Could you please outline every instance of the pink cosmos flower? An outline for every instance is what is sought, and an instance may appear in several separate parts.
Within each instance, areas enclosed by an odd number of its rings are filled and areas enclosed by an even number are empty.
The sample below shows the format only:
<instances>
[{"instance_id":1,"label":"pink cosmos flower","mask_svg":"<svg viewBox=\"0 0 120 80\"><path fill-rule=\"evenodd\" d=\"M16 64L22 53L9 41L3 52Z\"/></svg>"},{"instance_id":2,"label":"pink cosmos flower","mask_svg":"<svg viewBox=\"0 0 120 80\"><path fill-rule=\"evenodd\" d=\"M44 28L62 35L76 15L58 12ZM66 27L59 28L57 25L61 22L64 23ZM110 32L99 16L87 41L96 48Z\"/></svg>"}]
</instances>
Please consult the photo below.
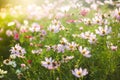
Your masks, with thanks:
<instances>
[{"instance_id":1,"label":"pink cosmos flower","mask_svg":"<svg viewBox=\"0 0 120 80\"><path fill-rule=\"evenodd\" d=\"M80 15L85 16L86 16L89 10L85 8L80 11Z\"/></svg>"},{"instance_id":2,"label":"pink cosmos flower","mask_svg":"<svg viewBox=\"0 0 120 80\"><path fill-rule=\"evenodd\" d=\"M23 68L27 66L25 64L21 64L22 69Z\"/></svg>"},{"instance_id":3,"label":"pink cosmos flower","mask_svg":"<svg viewBox=\"0 0 120 80\"><path fill-rule=\"evenodd\" d=\"M120 21L120 7L118 10L117 8L114 12L115 18Z\"/></svg>"},{"instance_id":4,"label":"pink cosmos flower","mask_svg":"<svg viewBox=\"0 0 120 80\"><path fill-rule=\"evenodd\" d=\"M17 33L14 34L14 39L17 40L19 39L19 34Z\"/></svg>"},{"instance_id":5,"label":"pink cosmos flower","mask_svg":"<svg viewBox=\"0 0 120 80\"><path fill-rule=\"evenodd\" d=\"M118 47L116 46L112 46L114 45L110 46L110 49L114 51L116 51Z\"/></svg>"},{"instance_id":6,"label":"pink cosmos flower","mask_svg":"<svg viewBox=\"0 0 120 80\"><path fill-rule=\"evenodd\" d=\"M67 20L67 22L68 24L73 23L75 23L75 20L69 19L71 20Z\"/></svg>"}]
</instances>

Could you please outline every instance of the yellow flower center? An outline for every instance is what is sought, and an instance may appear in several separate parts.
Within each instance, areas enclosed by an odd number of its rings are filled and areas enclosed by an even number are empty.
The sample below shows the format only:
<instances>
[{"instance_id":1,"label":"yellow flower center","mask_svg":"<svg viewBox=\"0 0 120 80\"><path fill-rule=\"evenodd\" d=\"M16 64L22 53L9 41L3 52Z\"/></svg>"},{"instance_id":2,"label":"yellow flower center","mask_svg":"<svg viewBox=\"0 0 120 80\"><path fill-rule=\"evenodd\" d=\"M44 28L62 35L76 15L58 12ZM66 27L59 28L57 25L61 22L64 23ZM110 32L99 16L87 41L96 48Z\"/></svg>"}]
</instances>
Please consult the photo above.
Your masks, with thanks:
<instances>
[{"instance_id":1,"label":"yellow flower center","mask_svg":"<svg viewBox=\"0 0 120 80\"><path fill-rule=\"evenodd\" d=\"M86 52L86 50L84 50L83 49L82 54L85 54Z\"/></svg>"},{"instance_id":2,"label":"yellow flower center","mask_svg":"<svg viewBox=\"0 0 120 80\"><path fill-rule=\"evenodd\" d=\"M72 45L69 46L72 50L73 46Z\"/></svg>"},{"instance_id":3,"label":"yellow flower center","mask_svg":"<svg viewBox=\"0 0 120 80\"><path fill-rule=\"evenodd\" d=\"M50 63L51 62L47 62L48 66Z\"/></svg>"},{"instance_id":4,"label":"yellow flower center","mask_svg":"<svg viewBox=\"0 0 120 80\"><path fill-rule=\"evenodd\" d=\"M105 34L105 31L103 29L102 34Z\"/></svg>"},{"instance_id":5,"label":"yellow flower center","mask_svg":"<svg viewBox=\"0 0 120 80\"><path fill-rule=\"evenodd\" d=\"M80 76L81 74L80 70L79 72L76 73Z\"/></svg>"}]
</instances>

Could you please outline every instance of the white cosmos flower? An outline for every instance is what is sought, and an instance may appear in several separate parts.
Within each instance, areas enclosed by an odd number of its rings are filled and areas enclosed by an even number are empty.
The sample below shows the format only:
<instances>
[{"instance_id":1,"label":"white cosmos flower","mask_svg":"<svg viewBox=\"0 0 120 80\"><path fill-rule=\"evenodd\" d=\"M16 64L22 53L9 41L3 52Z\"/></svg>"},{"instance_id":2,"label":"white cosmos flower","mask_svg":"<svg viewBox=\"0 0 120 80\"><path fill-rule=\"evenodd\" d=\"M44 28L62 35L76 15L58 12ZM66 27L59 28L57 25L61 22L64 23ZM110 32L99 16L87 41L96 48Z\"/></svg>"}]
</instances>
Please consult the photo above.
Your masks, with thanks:
<instances>
[{"instance_id":1,"label":"white cosmos flower","mask_svg":"<svg viewBox=\"0 0 120 80\"><path fill-rule=\"evenodd\" d=\"M87 39L90 44L92 44L96 43L97 39L95 34L90 32L91 31L86 31L88 32L83 33L82 32L79 36L84 39Z\"/></svg>"},{"instance_id":2,"label":"white cosmos flower","mask_svg":"<svg viewBox=\"0 0 120 80\"><path fill-rule=\"evenodd\" d=\"M15 54L11 54L10 57L10 59L16 59L16 55Z\"/></svg>"},{"instance_id":3,"label":"white cosmos flower","mask_svg":"<svg viewBox=\"0 0 120 80\"><path fill-rule=\"evenodd\" d=\"M7 75L7 71L5 71L1 69L0 70L0 78L3 78L6 73Z\"/></svg>"},{"instance_id":4,"label":"white cosmos flower","mask_svg":"<svg viewBox=\"0 0 120 80\"><path fill-rule=\"evenodd\" d=\"M13 32L11 30L7 30L6 33L7 36L9 37L13 35Z\"/></svg>"},{"instance_id":5,"label":"white cosmos flower","mask_svg":"<svg viewBox=\"0 0 120 80\"><path fill-rule=\"evenodd\" d=\"M31 25L33 26L28 29L32 32L40 32L41 28L39 24L35 23L34 23Z\"/></svg>"},{"instance_id":6,"label":"white cosmos flower","mask_svg":"<svg viewBox=\"0 0 120 80\"><path fill-rule=\"evenodd\" d=\"M62 40L61 38L60 43L66 45L64 44L68 44L68 40L64 37L62 37Z\"/></svg>"},{"instance_id":7,"label":"white cosmos flower","mask_svg":"<svg viewBox=\"0 0 120 80\"><path fill-rule=\"evenodd\" d=\"M52 62L53 64L54 60L53 61L51 57L49 58L45 57L45 61L41 61L43 67L44 65L45 68L49 68L52 67Z\"/></svg>"},{"instance_id":8,"label":"white cosmos flower","mask_svg":"<svg viewBox=\"0 0 120 80\"><path fill-rule=\"evenodd\" d=\"M64 6L59 9L63 12L68 12L70 8L70 6Z\"/></svg>"},{"instance_id":9,"label":"white cosmos flower","mask_svg":"<svg viewBox=\"0 0 120 80\"><path fill-rule=\"evenodd\" d=\"M88 74L88 73L87 69L78 68L80 69L74 68L76 69L72 70L72 74L78 78L82 77Z\"/></svg>"},{"instance_id":10,"label":"white cosmos flower","mask_svg":"<svg viewBox=\"0 0 120 80\"><path fill-rule=\"evenodd\" d=\"M60 29L59 25L50 25L48 28L48 30L52 32L57 33L61 30Z\"/></svg>"},{"instance_id":11,"label":"white cosmos flower","mask_svg":"<svg viewBox=\"0 0 120 80\"><path fill-rule=\"evenodd\" d=\"M5 71L1 69L0 70L0 74L7 74L7 71Z\"/></svg>"},{"instance_id":12,"label":"white cosmos flower","mask_svg":"<svg viewBox=\"0 0 120 80\"><path fill-rule=\"evenodd\" d=\"M74 51L76 49L77 45L75 42L71 42L73 43L69 43L66 45L66 49L69 50Z\"/></svg>"},{"instance_id":13,"label":"white cosmos flower","mask_svg":"<svg viewBox=\"0 0 120 80\"><path fill-rule=\"evenodd\" d=\"M90 7L92 8L90 9L97 10L98 6L98 4L94 3L93 4L92 3Z\"/></svg>"},{"instance_id":14,"label":"white cosmos flower","mask_svg":"<svg viewBox=\"0 0 120 80\"><path fill-rule=\"evenodd\" d=\"M65 50L65 46L61 44L58 44L57 47L57 49L56 49L58 53L62 52L63 54Z\"/></svg>"},{"instance_id":15,"label":"white cosmos flower","mask_svg":"<svg viewBox=\"0 0 120 80\"><path fill-rule=\"evenodd\" d=\"M68 61L73 59L75 57L73 56L63 56L62 62L64 63L65 61L65 63L68 62Z\"/></svg>"},{"instance_id":16,"label":"white cosmos flower","mask_svg":"<svg viewBox=\"0 0 120 80\"><path fill-rule=\"evenodd\" d=\"M15 61L11 61L10 64L12 67L16 67L17 65Z\"/></svg>"},{"instance_id":17,"label":"white cosmos flower","mask_svg":"<svg viewBox=\"0 0 120 80\"><path fill-rule=\"evenodd\" d=\"M97 41L96 35L94 33L92 36L91 34L88 40L89 43L91 44L95 44Z\"/></svg>"},{"instance_id":18,"label":"white cosmos flower","mask_svg":"<svg viewBox=\"0 0 120 80\"><path fill-rule=\"evenodd\" d=\"M103 36L110 34L108 33L111 33L112 29L113 28L109 27L107 25L104 27L99 26L101 27L97 27L99 28L95 30L97 35L98 34L100 34L98 35Z\"/></svg>"},{"instance_id":19,"label":"white cosmos flower","mask_svg":"<svg viewBox=\"0 0 120 80\"><path fill-rule=\"evenodd\" d=\"M92 20L88 18L84 18L86 19L83 19L84 24L88 25L92 25Z\"/></svg>"},{"instance_id":20,"label":"white cosmos flower","mask_svg":"<svg viewBox=\"0 0 120 80\"><path fill-rule=\"evenodd\" d=\"M94 24L98 24L101 25L102 23L102 17L98 16L96 16L92 19Z\"/></svg>"},{"instance_id":21,"label":"white cosmos flower","mask_svg":"<svg viewBox=\"0 0 120 80\"><path fill-rule=\"evenodd\" d=\"M42 65L43 66L48 69L56 69L59 65L60 67L60 64L52 59L51 57L49 58L45 57L45 61L41 61Z\"/></svg>"},{"instance_id":22,"label":"white cosmos flower","mask_svg":"<svg viewBox=\"0 0 120 80\"><path fill-rule=\"evenodd\" d=\"M43 49L38 49L36 50L35 50L30 51L34 54L41 54L42 50Z\"/></svg>"},{"instance_id":23,"label":"white cosmos flower","mask_svg":"<svg viewBox=\"0 0 120 80\"><path fill-rule=\"evenodd\" d=\"M89 32L91 31L86 31L88 32L82 33L81 32L80 37L84 39L89 39L91 36L92 35L94 34Z\"/></svg>"},{"instance_id":24,"label":"white cosmos flower","mask_svg":"<svg viewBox=\"0 0 120 80\"><path fill-rule=\"evenodd\" d=\"M8 65L10 65L11 60L9 59L5 59L3 62L3 64Z\"/></svg>"},{"instance_id":25,"label":"white cosmos flower","mask_svg":"<svg viewBox=\"0 0 120 80\"><path fill-rule=\"evenodd\" d=\"M80 53L84 56L89 58L90 57L91 57L90 51L85 47L83 48L81 45L78 49Z\"/></svg>"},{"instance_id":26,"label":"white cosmos flower","mask_svg":"<svg viewBox=\"0 0 120 80\"><path fill-rule=\"evenodd\" d=\"M105 15L103 15L97 14L93 19L92 17L93 24L104 25L105 25L109 24L107 19L103 19L105 18Z\"/></svg>"}]
</instances>

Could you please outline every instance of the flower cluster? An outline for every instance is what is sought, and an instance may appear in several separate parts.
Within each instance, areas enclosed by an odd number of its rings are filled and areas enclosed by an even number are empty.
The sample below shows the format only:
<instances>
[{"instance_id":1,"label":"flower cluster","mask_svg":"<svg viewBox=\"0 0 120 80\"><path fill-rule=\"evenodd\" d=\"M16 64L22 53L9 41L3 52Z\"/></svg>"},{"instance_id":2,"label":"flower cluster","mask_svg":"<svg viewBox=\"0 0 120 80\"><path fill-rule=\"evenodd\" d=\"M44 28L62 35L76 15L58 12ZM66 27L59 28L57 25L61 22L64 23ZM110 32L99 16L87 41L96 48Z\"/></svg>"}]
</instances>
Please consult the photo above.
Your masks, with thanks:
<instances>
[{"instance_id":1,"label":"flower cluster","mask_svg":"<svg viewBox=\"0 0 120 80\"><path fill-rule=\"evenodd\" d=\"M55 19L55 20L52 21L52 25L51 23L50 26L49 25L48 30L54 33L58 33L60 30L64 30L65 29L63 25L62 26L61 22Z\"/></svg>"},{"instance_id":2,"label":"flower cluster","mask_svg":"<svg viewBox=\"0 0 120 80\"><path fill-rule=\"evenodd\" d=\"M13 54L14 54L19 57L24 57L24 55L26 52L24 48L23 48L18 44L15 45L15 46L10 49L12 55Z\"/></svg>"}]
</instances>

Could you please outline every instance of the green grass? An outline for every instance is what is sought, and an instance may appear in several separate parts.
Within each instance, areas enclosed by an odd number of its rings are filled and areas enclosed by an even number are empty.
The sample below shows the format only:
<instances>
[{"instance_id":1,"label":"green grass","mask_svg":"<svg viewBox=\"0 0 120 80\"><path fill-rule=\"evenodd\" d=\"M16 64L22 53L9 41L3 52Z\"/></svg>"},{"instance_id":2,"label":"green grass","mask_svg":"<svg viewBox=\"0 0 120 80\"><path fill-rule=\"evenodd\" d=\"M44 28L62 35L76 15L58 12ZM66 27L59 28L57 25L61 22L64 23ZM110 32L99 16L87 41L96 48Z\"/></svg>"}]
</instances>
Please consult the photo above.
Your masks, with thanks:
<instances>
[{"instance_id":1,"label":"green grass","mask_svg":"<svg viewBox=\"0 0 120 80\"><path fill-rule=\"evenodd\" d=\"M69 23L71 24L66 23L67 20L72 19L78 20L80 18L84 18L79 15L79 10L72 10L67 13L68 14L74 14L74 15L69 17L65 17L61 19L60 20L63 26L65 26L65 28L68 28L68 31L65 30L55 34L47 30L48 26L51 24L51 20L50 20L46 18L39 20L33 20L35 19L30 20L25 17L26 16L18 15L17 17L11 16L10 17L9 13L5 19L0 19L1 23L0 24L0 28L3 28L4 30L0 35L3 39L3 41L0 41L0 54L3 58L4 59L0 58L0 64L2 65L2 60L8 58L9 58L10 51L10 47L14 46L16 43L20 43L20 45L26 49L27 53L26 55L25 53L26 58L20 59L22 58L18 58L15 60L17 64L17 66L15 69L10 66L3 65L3 66L0 67L8 71L8 73L3 80L18 80L17 76L15 72L18 69L20 69L20 64L24 63L25 64L26 64L29 69L24 71L24 69L22 72L24 76L23 76L21 80L56 80L56 78L59 78L59 80L118 80L120 79L119 74L120 76L120 48L119 50L120 45L118 42L120 39L119 37L118 39L118 33L120 33L120 23L118 22L113 23L111 20L109 27L110 25L112 28L112 32L113 33L109 34L112 38L111 38L108 40L106 38L107 36L102 37L98 35L97 34L98 43L97 43L94 45L89 44L88 41L81 38L75 38L71 35L74 34L79 34L83 32L89 31L95 33L95 29L99 28L98 27L98 25L94 25L90 26L86 25L83 23ZM30 27L33 22L36 22L43 26L43 30L44 28L47 32L47 35L46 35L44 40L42 42L39 37L40 35L40 33L29 33L31 32L25 33L19 33L20 35L20 39L17 41L14 40L13 37L8 37L5 35L5 31L8 29L14 30L15 29L16 29L15 26L8 27L7 24L8 22L15 21L13 20L17 20L22 24L23 24L23 20L27 20L29 21L29 25ZM64 37L70 42L74 41L75 42L80 45L87 47L89 47L91 52L91 58L86 58L83 56L82 56L78 50L73 51L69 51L67 50L63 53L59 53L52 51L54 50L46 51L45 45L51 45L59 44L61 39L60 34L63 38ZM56 60L58 60L58 61L62 59L63 55L72 56L73 54L75 58L71 60L67 63L61 63L60 67L55 70L49 70L41 66L41 61L43 61L45 57L51 57ZM80 67L87 68L88 72L88 75L80 79L73 76L71 70L72 70L77 67L78 68ZM109 41L118 46L118 50L116 51L112 51L106 47L106 41L108 41ZM40 49L38 48L42 48L43 52L39 55L35 55L31 53L31 50L36 49ZM34 39L31 43L28 39L25 38L26 35L30 35L35 37L35 41ZM91 11L86 17L91 18L94 16L95 11ZM42 44L44 46L39 47L33 46L29 46L30 43L38 44ZM27 63L27 60L32 60L32 64L31 65ZM82 26L84 28L82 32L78 28ZM104 14L106 10L110 11L106 8L107 9L102 9ZM17 29L18 33L19 31L19 29Z\"/></svg>"}]
</instances>

